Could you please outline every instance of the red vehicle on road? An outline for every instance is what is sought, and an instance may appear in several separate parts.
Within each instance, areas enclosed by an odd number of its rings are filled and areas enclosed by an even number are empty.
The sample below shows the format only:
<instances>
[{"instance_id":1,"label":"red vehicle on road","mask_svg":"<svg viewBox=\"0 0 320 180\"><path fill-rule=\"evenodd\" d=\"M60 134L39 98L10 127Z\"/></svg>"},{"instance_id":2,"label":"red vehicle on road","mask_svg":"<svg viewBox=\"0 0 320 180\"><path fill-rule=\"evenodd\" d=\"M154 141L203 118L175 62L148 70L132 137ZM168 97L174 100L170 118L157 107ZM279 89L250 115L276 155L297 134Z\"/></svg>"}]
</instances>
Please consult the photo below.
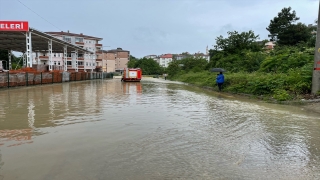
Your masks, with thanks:
<instances>
[{"instance_id":1,"label":"red vehicle on road","mask_svg":"<svg viewBox=\"0 0 320 180\"><path fill-rule=\"evenodd\" d=\"M121 80L121 81L130 82L140 82L140 81L142 77L142 70L139 68L125 68L123 72L123 76Z\"/></svg>"}]
</instances>

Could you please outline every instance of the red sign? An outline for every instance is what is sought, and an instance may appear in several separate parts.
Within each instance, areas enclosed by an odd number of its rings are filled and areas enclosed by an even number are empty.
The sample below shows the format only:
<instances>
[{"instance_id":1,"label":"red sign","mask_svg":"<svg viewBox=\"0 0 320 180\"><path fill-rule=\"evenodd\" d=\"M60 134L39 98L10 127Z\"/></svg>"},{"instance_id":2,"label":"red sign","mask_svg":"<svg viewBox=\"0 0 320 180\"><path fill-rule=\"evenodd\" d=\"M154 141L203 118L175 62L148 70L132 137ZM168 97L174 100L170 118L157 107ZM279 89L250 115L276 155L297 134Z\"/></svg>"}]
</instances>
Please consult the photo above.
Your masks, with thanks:
<instances>
[{"instance_id":1,"label":"red sign","mask_svg":"<svg viewBox=\"0 0 320 180\"><path fill-rule=\"evenodd\" d=\"M0 31L29 31L29 25L27 21L0 21Z\"/></svg>"}]
</instances>

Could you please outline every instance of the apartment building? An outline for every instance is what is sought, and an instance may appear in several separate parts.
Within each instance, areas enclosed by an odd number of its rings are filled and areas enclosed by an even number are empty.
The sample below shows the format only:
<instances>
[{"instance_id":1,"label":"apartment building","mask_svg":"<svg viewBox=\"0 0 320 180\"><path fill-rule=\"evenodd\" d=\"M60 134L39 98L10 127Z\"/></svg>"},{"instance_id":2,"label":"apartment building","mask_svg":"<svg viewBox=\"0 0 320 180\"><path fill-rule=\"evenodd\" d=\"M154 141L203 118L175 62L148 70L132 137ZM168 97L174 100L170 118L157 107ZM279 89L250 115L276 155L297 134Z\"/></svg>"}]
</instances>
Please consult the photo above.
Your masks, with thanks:
<instances>
[{"instance_id":1,"label":"apartment building","mask_svg":"<svg viewBox=\"0 0 320 180\"><path fill-rule=\"evenodd\" d=\"M116 60L114 58L110 57L110 55L107 50L102 50L102 54L99 54L97 58L98 58L97 60L102 62L102 71L105 72L115 72L115 64Z\"/></svg>"},{"instance_id":2,"label":"apartment building","mask_svg":"<svg viewBox=\"0 0 320 180\"><path fill-rule=\"evenodd\" d=\"M173 58L173 55L171 54L165 54L160 56L160 61L159 62L160 66L164 67L168 67L170 62L172 62Z\"/></svg>"},{"instance_id":3,"label":"apartment building","mask_svg":"<svg viewBox=\"0 0 320 180\"><path fill-rule=\"evenodd\" d=\"M93 52L97 55L102 54L101 49L103 45L98 43L103 39L101 38L85 35L81 33L80 34L70 33L69 31L65 32L61 31L62 32L45 32L57 38L73 44ZM93 57L93 55L85 54L80 54L83 52L78 52L78 72L84 71L88 72L92 70L102 69L102 61L96 57ZM63 53L53 53L52 55L53 69L62 70L63 68ZM75 53L67 53L67 70L72 72L76 70L75 57ZM32 56L35 58L39 58L41 64L48 65L49 63L49 58L48 53L41 53L37 55ZM36 59L33 61L37 61Z\"/></svg>"},{"instance_id":4,"label":"apartment building","mask_svg":"<svg viewBox=\"0 0 320 180\"><path fill-rule=\"evenodd\" d=\"M130 59L130 51L127 50L123 50L122 48L116 48L118 49L107 50L103 51L103 58L105 59L106 69L107 72L121 72L125 69L123 68L127 68L127 64ZM113 67L113 63L114 65L114 69L112 69ZM109 70L107 69L110 68Z\"/></svg>"}]
</instances>

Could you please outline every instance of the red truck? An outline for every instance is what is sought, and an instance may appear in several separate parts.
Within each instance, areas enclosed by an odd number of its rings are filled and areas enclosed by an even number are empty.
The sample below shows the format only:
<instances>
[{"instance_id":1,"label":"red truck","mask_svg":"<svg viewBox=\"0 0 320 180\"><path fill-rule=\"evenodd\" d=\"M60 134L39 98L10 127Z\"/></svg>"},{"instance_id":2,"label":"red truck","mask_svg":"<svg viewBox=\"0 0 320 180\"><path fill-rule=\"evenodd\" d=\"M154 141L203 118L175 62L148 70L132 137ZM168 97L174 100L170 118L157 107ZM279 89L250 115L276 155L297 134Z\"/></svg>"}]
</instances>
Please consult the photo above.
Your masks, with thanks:
<instances>
[{"instance_id":1,"label":"red truck","mask_svg":"<svg viewBox=\"0 0 320 180\"><path fill-rule=\"evenodd\" d=\"M128 82L140 82L140 81L142 77L142 70L139 68L125 68L123 72L123 75L121 81Z\"/></svg>"}]
</instances>

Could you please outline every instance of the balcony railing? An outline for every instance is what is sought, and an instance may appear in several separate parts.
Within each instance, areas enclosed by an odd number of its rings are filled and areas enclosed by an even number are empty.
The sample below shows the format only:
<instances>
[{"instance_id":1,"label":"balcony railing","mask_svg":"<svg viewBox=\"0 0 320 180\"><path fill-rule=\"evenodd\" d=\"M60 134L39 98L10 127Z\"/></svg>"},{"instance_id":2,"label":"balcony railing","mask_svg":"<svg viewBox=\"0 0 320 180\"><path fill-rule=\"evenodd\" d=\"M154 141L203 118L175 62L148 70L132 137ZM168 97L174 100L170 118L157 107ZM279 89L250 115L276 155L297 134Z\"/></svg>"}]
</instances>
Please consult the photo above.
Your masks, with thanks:
<instances>
[{"instance_id":1,"label":"balcony railing","mask_svg":"<svg viewBox=\"0 0 320 180\"><path fill-rule=\"evenodd\" d=\"M102 59L101 58L97 58L96 61L102 61Z\"/></svg>"},{"instance_id":2,"label":"balcony railing","mask_svg":"<svg viewBox=\"0 0 320 180\"><path fill-rule=\"evenodd\" d=\"M48 56L39 56L40 59L48 59L50 57Z\"/></svg>"},{"instance_id":3,"label":"balcony railing","mask_svg":"<svg viewBox=\"0 0 320 180\"><path fill-rule=\"evenodd\" d=\"M96 47L102 47L102 44L95 44Z\"/></svg>"},{"instance_id":4,"label":"balcony railing","mask_svg":"<svg viewBox=\"0 0 320 180\"><path fill-rule=\"evenodd\" d=\"M75 42L75 44L80 45L84 45L84 42Z\"/></svg>"}]
</instances>

